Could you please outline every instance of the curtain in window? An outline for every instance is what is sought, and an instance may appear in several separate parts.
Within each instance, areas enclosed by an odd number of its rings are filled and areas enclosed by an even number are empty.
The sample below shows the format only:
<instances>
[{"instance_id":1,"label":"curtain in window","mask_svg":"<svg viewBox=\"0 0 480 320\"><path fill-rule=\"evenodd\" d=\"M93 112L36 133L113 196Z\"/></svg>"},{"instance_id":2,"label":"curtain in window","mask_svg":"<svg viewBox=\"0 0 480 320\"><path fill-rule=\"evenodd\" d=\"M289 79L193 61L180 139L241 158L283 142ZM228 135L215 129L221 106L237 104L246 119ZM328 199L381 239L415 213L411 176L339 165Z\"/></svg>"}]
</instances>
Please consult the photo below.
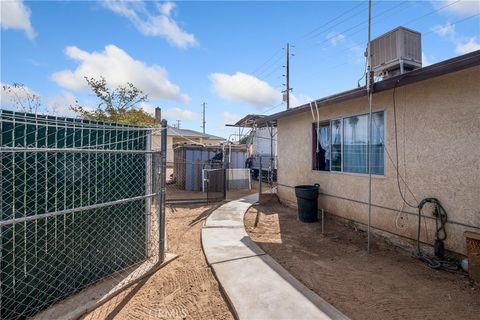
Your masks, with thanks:
<instances>
[{"instance_id":1,"label":"curtain in window","mask_svg":"<svg viewBox=\"0 0 480 320\"><path fill-rule=\"evenodd\" d=\"M330 166L330 141L329 126L324 126L320 127L320 145L321 147L324 151L324 170L329 170Z\"/></svg>"},{"instance_id":2,"label":"curtain in window","mask_svg":"<svg viewBox=\"0 0 480 320\"><path fill-rule=\"evenodd\" d=\"M367 164L368 158L368 115L360 115L347 118L344 118L344 156L343 171L357 173L368 173L368 168Z\"/></svg>"},{"instance_id":3,"label":"curtain in window","mask_svg":"<svg viewBox=\"0 0 480 320\"><path fill-rule=\"evenodd\" d=\"M368 173L368 115L360 115L347 118L344 118L344 156L343 171L355 173ZM373 174L384 174L384 112L377 112L372 114L372 158L371 162Z\"/></svg>"},{"instance_id":4,"label":"curtain in window","mask_svg":"<svg viewBox=\"0 0 480 320\"><path fill-rule=\"evenodd\" d=\"M372 114L372 174L379 174L384 175L384 112L377 112Z\"/></svg>"},{"instance_id":5,"label":"curtain in window","mask_svg":"<svg viewBox=\"0 0 480 320\"><path fill-rule=\"evenodd\" d=\"M331 171L341 171L342 155L342 121L338 119L332 121L331 124Z\"/></svg>"}]
</instances>

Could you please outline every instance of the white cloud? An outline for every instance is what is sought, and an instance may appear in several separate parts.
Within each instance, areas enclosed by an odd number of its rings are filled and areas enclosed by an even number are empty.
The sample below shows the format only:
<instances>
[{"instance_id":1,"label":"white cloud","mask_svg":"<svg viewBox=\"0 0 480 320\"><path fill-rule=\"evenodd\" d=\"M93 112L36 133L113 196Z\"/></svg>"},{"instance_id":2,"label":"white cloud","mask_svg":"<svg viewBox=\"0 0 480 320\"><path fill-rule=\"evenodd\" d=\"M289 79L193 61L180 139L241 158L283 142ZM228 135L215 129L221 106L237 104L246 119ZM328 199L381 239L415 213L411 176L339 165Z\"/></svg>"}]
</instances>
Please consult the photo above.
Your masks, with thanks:
<instances>
[{"instance_id":1,"label":"white cloud","mask_svg":"<svg viewBox=\"0 0 480 320\"><path fill-rule=\"evenodd\" d=\"M248 103L260 108L269 106L273 104L282 101L282 96L281 92L277 91L266 82L259 79L251 75L240 72L230 75L222 73L214 73L209 76L212 83L212 87L215 93L221 97L228 100Z\"/></svg>"},{"instance_id":2,"label":"white cloud","mask_svg":"<svg viewBox=\"0 0 480 320\"><path fill-rule=\"evenodd\" d=\"M458 16L469 16L473 14L480 13L480 1L476 0L460 0L462 1L454 0L445 0L443 1L432 1L434 7L437 9L444 7L446 7L439 12L446 13L451 13Z\"/></svg>"},{"instance_id":3,"label":"white cloud","mask_svg":"<svg viewBox=\"0 0 480 320\"><path fill-rule=\"evenodd\" d=\"M235 114L229 113L231 112L225 111L227 112L223 112L222 115L224 124L233 124L237 122L237 121L241 119L241 116L239 116Z\"/></svg>"},{"instance_id":4,"label":"white cloud","mask_svg":"<svg viewBox=\"0 0 480 320\"><path fill-rule=\"evenodd\" d=\"M291 108L297 107L307 103L313 100L311 97L304 95L297 96L293 94L290 95L290 100Z\"/></svg>"},{"instance_id":5,"label":"white cloud","mask_svg":"<svg viewBox=\"0 0 480 320\"><path fill-rule=\"evenodd\" d=\"M476 37L466 37L455 31L455 26L450 23L446 23L448 24L435 26L432 30L433 31L440 36L448 40L455 45L455 52L458 54L465 54L480 49L480 45L477 41ZM432 1L433 7L437 9L443 8L440 12L448 15L451 14L458 16L471 16L480 13L480 0L444 0L442 1Z\"/></svg>"},{"instance_id":6,"label":"white cloud","mask_svg":"<svg viewBox=\"0 0 480 320\"><path fill-rule=\"evenodd\" d=\"M32 40L35 38L36 34L31 24L30 19L31 11L28 7L24 5L23 1L19 0L2 0L0 3L0 24L2 29L16 29L23 30L28 38Z\"/></svg>"},{"instance_id":7,"label":"white cloud","mask_svg":"<svg viewBox=\"0 0 480 320\"><path fill-rule=\"evenodd\" d=\"M176 107L172 108L169 108L165 110L162 110L162 116L166 118L170 121L181 120L196 120L200 119L200 115L197 113L190 111L192 110L183 109Z\"/></svg>"},{"instance_id":8,"label":"white cloud","mask_svg":"<svg viewBox=\"0 0 480 320\"><path fill-rule=\"evenodd\" d=\"M169 123L173 123L177 120L199 120L201 115L190 110L176 107L172 108L161 109L162 114L162 118L167 119ZM155 108L159 105L154 105L146 102L142 102L139 106L146 112L152 115L156 114L155 113Z\"/></svg>"},{"instance_id":9,"label":"white cloud","mask_svg":"<svg viewBox=\"0 0 480 320\"><path fill-rule=\"evenodd\" d=\"M175 4L172 2L167 2L163 3L159 3L157 6L158 9L163 15L170 16L171 12L175 7Z\"/></svg>"},{"instance_id":10,"label":"white cloud","mask_svg":"<svg viewBox=\"0 0 480 320\"><path fill-rule=\"evenodd\" d=\"M21 111L36 111L29 109L34 109L40 105L40 95L29 87L22 85L11 85L0 83L0 105L2 108Z\"/></svg>"},{"instance_id":11,"label":"white cloud","mask_svg":"<svg viewBox=\"0 0 480 320\"><path fill-rule=\"evenodd\" d=\"M425 67L430 65L434 63L435 62L432 62L431 58L429 58L423 51L422 53L422 67Z\"/></svg>"},{"instance_id":12,"label":"white cloud","mask_svg":"<svg viewBox=\"0 0 480 320\"><path fill-rule=\"evenodd\" d=\"M336 32L331 32L326 36L326 40L334 47L341 43L345 42L345 37L343 34Z\"/></svg>"},{"instance_id":13,"label":"white cloud","mask_svg":"<svg viewBox=\"0 0 480 320\"><path fill-rule=\"evenodd\" d=\"M179 47L184 48L192 47L198 45L198 42L193 34L184 31L171 16L171 12L176 6L173 2L168 2L157 4L158 15L152 14L147 10L146 5L143 1L117 1L109 0L102 2L102 5L109 10L128 19L142 34L149 36L159 36L165 38L172 44Z\"/></svg>"},{"instance_id":14,"label":"white cloud","mask_svg":"<svg viewBox=\"0 0 480 320\"><path fill-rule=\"evenodd\" d=\"M67 91L62 91L60 94L53 96L45 98L46 107L49 114L60 116L65 116L72 117L76 114L69 108L77 103L77 99L71 92Z\"/></svg>"},{"instance_id":15,"label":"white cloud","mask_svg":"<svg viewBox=\"0 0 480 320\"><path fill-rule=\"evenodd\" d=\"M444 25L438 25L432 28L432 32L433 31L437 34L443 37L453 37L455 34L455 25L452 25L451 23L447 23Z\"/></svg>"},{"instance_id":16,"label":"white cloud","mask_svg":"<svg viewBox=\"0 0 480 320\"><path fill-rule=\"evenodd\" d=\"M465 54L473 51L480 50L480 44L477 40L476 37L471 37L466 41L462 42L458 42L455 51L459 54Z\"/></svg>"},{"instance_id":17,"label":"white cloud","mask_svg":"<svg viewBox=\"0 0 480 320\"><path fill-rule=\"evenodd\" d=\"M61 86L67 89L82 91L88 91L89 89L84 77L91 77L98 78L103 76L109 85L113 87L124 85L128 82L133 84L149 96L149 98L170 100L185 103L190 103L190 98L181 92L179 87L168 80L168 73L164 68L157 65L153 65L149 66L142 62L133 58L120 48L114 45L106 45L104 52L90 52L84 51L74 46L67 47L65 51L68 57L81 63L75 70L63 70L52 74L52 79Z\"/></svg>"},{"instance_id":18,"label":"white cloud","mask_svg":"<svg viewBox=\"0 0 480 320\"><path fill-rule=\"evenodd\" d=\"M455 52L458 54L465 54L473 51L480 50L480 45L477 40L476 36L470 37L466 37L459 33L455 31L455 26L449 23L443 25L438 25L431 29L435 32L435 33L442 37L446 39L455 45ZM479 6L480 5L480 1L478 1Z\"/></svg>"},{"instance_id":19,"label":"white cloud","mask_svg":"<svg viewBox=\"0 0 480 320\"><path fill-rule=\"evenodd\" d=\"M158 106L154 105L153 105L148 102L142 101L144 102L140 102L140 104L138 106L146 112L152 115L156 114L155 113L155 108Z\"/></svg>"}]
</instances>

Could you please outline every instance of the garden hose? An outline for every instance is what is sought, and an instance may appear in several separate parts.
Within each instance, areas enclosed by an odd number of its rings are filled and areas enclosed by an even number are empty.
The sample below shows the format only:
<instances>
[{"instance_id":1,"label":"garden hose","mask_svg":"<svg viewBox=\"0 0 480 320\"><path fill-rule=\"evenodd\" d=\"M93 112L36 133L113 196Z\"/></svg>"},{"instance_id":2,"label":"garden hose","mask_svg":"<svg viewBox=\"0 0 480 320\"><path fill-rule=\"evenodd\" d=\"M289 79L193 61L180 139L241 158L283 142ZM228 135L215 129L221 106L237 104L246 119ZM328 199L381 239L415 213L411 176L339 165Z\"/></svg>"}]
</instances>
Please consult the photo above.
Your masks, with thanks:
<instances>
[{"instance_id":1,"label":"garden hose","mask_svg":"<svg viewBox=\"0 0 480 320\"><path fill-rule=\"evenodd\" d=\"M458 263L454 261L446 260L443 259L444 249L443 242L447 237L445 226L448 219L447 213L437 198L425 198L418 204L418 218L417 241L417 250L416 254L417 258L426 263L430 268L437 269L443 268L450 271L454 271L459 269ZM421 222L423 208L427 203L431 203L434 207L432 212L435 219L436 226L435 237L436 237L434 247L435 257L432 257L421 251L420 244Z\"/></svg>"}]
</instances>

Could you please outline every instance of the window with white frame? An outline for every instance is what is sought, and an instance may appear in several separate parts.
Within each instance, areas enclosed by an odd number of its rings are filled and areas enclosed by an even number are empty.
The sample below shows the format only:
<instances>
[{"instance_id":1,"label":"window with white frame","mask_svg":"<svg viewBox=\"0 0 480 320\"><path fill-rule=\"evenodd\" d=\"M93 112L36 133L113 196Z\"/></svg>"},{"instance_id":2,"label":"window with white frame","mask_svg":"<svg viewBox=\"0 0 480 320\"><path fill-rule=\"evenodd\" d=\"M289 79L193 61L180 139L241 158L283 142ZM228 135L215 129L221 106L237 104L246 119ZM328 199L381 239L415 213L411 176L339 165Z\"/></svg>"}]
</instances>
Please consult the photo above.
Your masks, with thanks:
<instances>
[{"instance_id":1,"label":"window with white frame","mask_svg":"<svg viewBox=\"0 0 480 320\"><path fill-rule=\"evenodd\" d=\"M313 170L358 173L368 174L368 114L362 114L332 120L328 123L313 125L313 151L312 164ZM371 162L373 174L384 175L384 111L372 113L372 157Z\"/></svg>"}]
</instances>

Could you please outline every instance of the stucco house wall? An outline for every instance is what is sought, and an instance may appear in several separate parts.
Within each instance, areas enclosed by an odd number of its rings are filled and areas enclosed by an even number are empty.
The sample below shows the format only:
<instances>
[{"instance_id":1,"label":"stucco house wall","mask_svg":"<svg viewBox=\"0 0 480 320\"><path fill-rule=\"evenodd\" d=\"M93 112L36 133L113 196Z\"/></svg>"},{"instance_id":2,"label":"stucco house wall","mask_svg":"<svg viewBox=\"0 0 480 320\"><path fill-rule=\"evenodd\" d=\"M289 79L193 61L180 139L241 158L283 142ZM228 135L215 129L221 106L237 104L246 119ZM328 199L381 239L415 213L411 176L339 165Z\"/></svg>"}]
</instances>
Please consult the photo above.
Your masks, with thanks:
<instances>
[{"instance_id":1,"label":"stucco house wall","mask_svg":"<svg viewBox=\"0 0 480 320\"><path fill-rule=\"evenodd\" d=\"M480 67L475 67L396 88L396 104L399 160L399 170L418 201L426 197L437 197L448 212L449 222L446 227L448 236L445 242L445 248L465 255L466 250L463 232L467 230L480 231L466 225L480 227ZM312 116L309 111L300 114L278 119L278 193L280 200L294 206L296 202L293 185L320 183L319 207L332 214L364 224L368 222L368 175L347 173L318 171L312 170ZM416 240L418 211L404 205L398 191L395 167L389 156L395 161L394 116L393 109L393 89L374 94L373 110L385 110L385 175L372 177L372 227L383 231ZM320 120L325 121L340 117L364 113L368 113L368 100L364 97L319 108ZM422 224L422 241L432 245L435 235L435 220L426 219ZM417 203L409 193L405 192L407 201ZM431 210L425 207L425 215L431 216Z\"/></svg>"}]
</instances>

